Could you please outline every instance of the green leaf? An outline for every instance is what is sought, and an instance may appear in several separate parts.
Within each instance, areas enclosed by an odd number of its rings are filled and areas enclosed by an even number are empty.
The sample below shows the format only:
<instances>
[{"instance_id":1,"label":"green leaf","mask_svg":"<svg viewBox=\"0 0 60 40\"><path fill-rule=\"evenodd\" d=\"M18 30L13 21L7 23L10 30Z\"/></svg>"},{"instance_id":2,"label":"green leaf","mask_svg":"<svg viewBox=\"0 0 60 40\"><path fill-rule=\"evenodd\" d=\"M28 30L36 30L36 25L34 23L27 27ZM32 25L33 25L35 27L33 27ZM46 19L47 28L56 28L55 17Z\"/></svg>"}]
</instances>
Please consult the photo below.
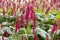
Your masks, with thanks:
<instances>
[{"instance_id":1,"label":"green leaf","mask_svg":"<svg viewBox=\"0 0 60 40\"><path fill-rule=\"evenodd\" d=\"M7 13L9 15L13 14L12 13L12 8L10 7Z\"/></svg>"},{"instance_id":2,"label":"green leaf","mask_svg":"<svg viewBox=\"0 0 60 40\"><path fill-rule=\"evenodd\" d=\"M58 20L60 17L60 12L58 12L56 16L56 20Z\"/></svg>"}]
</instances>

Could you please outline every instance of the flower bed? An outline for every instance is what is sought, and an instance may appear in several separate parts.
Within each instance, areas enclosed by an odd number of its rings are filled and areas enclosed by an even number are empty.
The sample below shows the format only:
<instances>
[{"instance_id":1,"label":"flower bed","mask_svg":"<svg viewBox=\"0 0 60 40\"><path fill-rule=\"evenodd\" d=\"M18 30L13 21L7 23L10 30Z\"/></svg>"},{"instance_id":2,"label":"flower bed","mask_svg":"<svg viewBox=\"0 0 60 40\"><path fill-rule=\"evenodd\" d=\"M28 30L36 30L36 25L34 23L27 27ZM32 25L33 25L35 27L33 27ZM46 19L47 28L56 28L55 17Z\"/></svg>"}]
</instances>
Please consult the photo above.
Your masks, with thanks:
<instances>
[{"instance_id":1,"label":"flower bed","mask_svg":"<svg viewBox=\"0 0 60 40\"><path fill-rule=\"evenodd\" d=\"M59 39L60 35L60 26L59 28L60 22L60 3L56 0L51 1L47 0L22 0L24 1L20 0L0 0L0 40L59 40L60 38Z\"/></svg>"}]
</instances>

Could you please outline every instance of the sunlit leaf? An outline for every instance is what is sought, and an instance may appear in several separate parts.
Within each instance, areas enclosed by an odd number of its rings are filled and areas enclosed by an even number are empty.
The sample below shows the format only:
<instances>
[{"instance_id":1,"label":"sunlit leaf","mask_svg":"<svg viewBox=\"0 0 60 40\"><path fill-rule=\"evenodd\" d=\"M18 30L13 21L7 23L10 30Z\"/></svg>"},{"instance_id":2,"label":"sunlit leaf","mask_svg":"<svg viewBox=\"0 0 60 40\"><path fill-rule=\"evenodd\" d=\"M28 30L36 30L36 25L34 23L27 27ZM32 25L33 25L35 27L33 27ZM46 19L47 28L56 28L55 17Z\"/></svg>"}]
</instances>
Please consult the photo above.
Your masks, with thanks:
<instances>
[{"instance_id":1,"label":"sunlit leaf","mask_svg":"<svg viewBox=\"0 0 60 40\"><path fill-rule=\"evenodd\" d=\"M60 17L60 13L57 13L56 18L57 21Z\"/></svg>"}]
</instances>

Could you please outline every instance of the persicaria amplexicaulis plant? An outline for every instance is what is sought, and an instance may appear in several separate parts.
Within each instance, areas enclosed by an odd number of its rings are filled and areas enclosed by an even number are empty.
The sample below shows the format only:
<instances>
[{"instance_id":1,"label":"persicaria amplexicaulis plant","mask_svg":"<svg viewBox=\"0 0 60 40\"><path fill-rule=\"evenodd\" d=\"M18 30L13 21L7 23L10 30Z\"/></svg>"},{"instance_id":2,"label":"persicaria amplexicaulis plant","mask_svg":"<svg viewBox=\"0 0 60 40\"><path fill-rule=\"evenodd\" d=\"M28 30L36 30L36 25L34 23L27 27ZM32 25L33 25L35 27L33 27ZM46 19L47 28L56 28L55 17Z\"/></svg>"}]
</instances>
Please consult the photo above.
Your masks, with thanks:
<instances>
[{"instance_id":1,"label":"persicaria amplexicaulis plant","mask_svg":"<svg viewBox=\"0 0 60 40\"><path fill-rule=\"evenodd\" d=\"M2 33L2 40L4 40L4 35Z\"/></svg>"},{"instance_id":2,"label":"persicaria amplexicaulis plant","mask_svg":"<svg viewBox=\"0 0 60 40\"><path fill-rule=\"evenodd\" d=\"M35 30L37 26L37 23L36 23L36 16L35 15L34 7L36 7L38 10L40 5L39 4L42 4L42 9L41 9L43 11L45 10L45 13L48 14L49 12L54 7L55 4L59 8L60 7L60 4L57 3L58 2L58 0L53 0L53 1L51 0L51 2L49 2L49 0L39 0L40 3L38 3L38 1L37 0L29 0L27 1L27 0L24 0L22 1L22 0L17 0L16 2L15 1L11 1L11 0L4 0L2 1L2 0L0 0L0 4L2 5L0 7L4 10L2 12L4 17L6 15L6 13L9 14L7 13L10 7L11 7L12 12L10 13L11 15L10 16L14 16L16 18L16 21L15 21L15 31L16 33L20 31L20 26L22 24L22 25L25 28L29 27L27 26L30 21L32 21L32 24L33 25L31 29L33 29L34 40L38 40L37 35L36 36ZM51 34L53 34L56 31L56 22L54 23L54 26L53 26ZM18 13L17 13L19 11L19 13L22 14L20 15L19 16L17 15ZM4 35L2 35L2 40L4 40ZM46 35L46 40L48 40L48 36ZM26 38L22 36L22 40L25 40L24 38ZM8 36L8 32L6 32L6 35ZM46 1L49 3L47 4ZM45 7L46 9L44 9ZM18 2L16 3L16 2ZM20 24L20 23L22 23ZM56 7L55 7L56 8Z\"/></svg>"},{"instance_id":3,"label":"persicaria amplexicaulis plant","mask_svg":"<svg viewBox=\"0 0 60 40\"><path fill-rule=\"evenodd\" d=\"M16 25L15 23L16 27L15 25L16 31L17 32L19 32L20 28L20 23L17 15L16 17Z\"/></svg>"},{"instance_id":4,"label":"persicaria amplexicaulis plant","mask_svg":"<svg viewBox=\"0 0 60 40\"><path fill-rule=\"evenodd\" d=\"M55 34L53 33L56 32L57 28L56 21L54 21L54 24L52 28L51 34Z\"/></svg>"}]
</instances>

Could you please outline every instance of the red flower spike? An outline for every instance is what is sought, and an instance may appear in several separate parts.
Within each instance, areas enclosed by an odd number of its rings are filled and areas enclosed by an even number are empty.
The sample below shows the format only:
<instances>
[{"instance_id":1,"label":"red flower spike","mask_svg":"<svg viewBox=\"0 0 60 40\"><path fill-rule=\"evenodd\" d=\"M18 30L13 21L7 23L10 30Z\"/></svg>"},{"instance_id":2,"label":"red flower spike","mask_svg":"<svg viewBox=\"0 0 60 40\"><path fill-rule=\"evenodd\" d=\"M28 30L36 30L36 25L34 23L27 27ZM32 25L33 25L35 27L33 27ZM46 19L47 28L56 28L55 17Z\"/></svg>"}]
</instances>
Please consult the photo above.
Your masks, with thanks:
<instances>
[{"instance_id":1,"label":"red flower spike","mask_svg":"<svg viewBox=\"0 0 60 40\"><path fill-rule=\"evenodd\" d=\"M24 3L26 0L23 0Z\"/></svg>"},{"instance_id":2,"label":"red flower spike","mask_svg":"<svg viewBox=\"0 0 60 40\"><path fill-rule=\"evenodd\" d=\"M16 12L14 8L12 8L12 14L10 15L15 16L16 16Z\"/></svg>"},{"instance_id":3,"label":"red flower spike","mask_svg":"<svg viewBox=\"0 0 60 40\"><path fill-rule=\"evenodd\" d=\"M37 36L38 35L34 34L34 40L38 40Z\"/></svg>"},{"instance_id":4,"label":"red flower spike","mask_svg":"<svg viewBox=\"0 0 60 40\"><path fill-rule=\"evenodd\" d=\"M39 7L39 5L37 3L36 6L37 10Z\"/></svg>"},{"instance_id":5,"label":"red flower spike","mask_svg":"<svg viewBox=\"0 0 60 40\"><path fill-rule=\"evenodd\" d=\"M28 24L29 18L29 14L30 10L28 5L26 11L26 17L25 15L26 19L27 24Z\"/></svg>"},{"instance_id":6,"label":"red flower spike","mask_svg":"<svg viewBox=\"0 0 60 40\"><path fill-rule=\"evenodd\" d=\"M21 15L21 21L24 28L24 17L25 16Z\"/></svg>"},{"instance_id":7,"label":"red flower spike","mask_svg":"<svg viewBox=\"0 0 60 40\"><path fill-rule=\"evenodd\" d=\"M5 12L3 8L3 15L5 15Z\"/></svg>"},{"instance_id":8,"label":"red flower spike","mask_svg":"<svg viewBox=\"0 0 60 40\"><path fill-rule=\"evenodd\" d=\"M2 3L2 7L4 7L4 0Z\"/></svg>"},{"instance_id":9,"label":"red flower spike","mask_svg":"<svg viewBox=\"0 0 60 40\"><path fill-rule=\"evenodd\" d=\"M54 5L57 1L58 0L54 0Z\"/></svg>"},{"instance_id":10,"label":"red flower spike","mask_svg":"<svg viewBox=\"0 0 60 40\"><path fill-rule=\"evenodd\" d=\"M24 36L22 36L22 40L26 40L26 37Z\"/></svg>"},{"instance_id":11,"label":"red flower spike","mask_svg":"<svg viewBox=\"0 0 60 40\"><path fill-rule=\"evenodd\" d=\"M50 6L53 7L53 2L50 2Z\"/></svg>"},{"instance_id":12,"label":"red flower spike","mask_svg":"<svg viewBox=\"0 0 60 40\"><path fill-rule=\"evenodd\" d=\"M4 40L4 35L2 33L2 40Z\"/></svg>"},{"instance_id":13,"label":"red flower spike","mask_svg":"<svg viewBox=\"0 0 60 40\"><path fill-rule=\"evenodd\" d=\"M16 32L18 32L20 28L20 24L18 23L16 23Z\"/></svg>"},{"instance_id":14,"label":"red flower spike","mask_svg":"<svg viewBox=\"0 0 60 40\"><path fill-rule=\"evenodd\" d=\"M32 17L31 15L32 18L34 27L33 28L34 40L38 40L38 38L35 32L36 26L36 17L34 11L32 9Z\"/></svg>"},{"instance_id":15,"label":"red flower spike","mask_svg":"<svg viewBox=\"0 0 60 40\"><path fill-rule=\"evenodd\" d=\"M12 11L11 16L13 16L13 8Z\"/></svg>"},{"instance_id":16,"label":"red flower spike","mask_svg":"<svg viewBox=\"0 0 60 40\"><path fill-rule=\"evenodd\" d=\"M32 10L32 17L31 15L32 18L34 27L36 28L36 17L34 12Z\"/></svg>"},{"instance_id":17,"label":"red flower spike","mask_svg":"<svg viewBox=\"0 0 60 40\"><path fill-rule=\"evenodd\" d=\"M7 10L9 7L8 1L7 0Z\"/></svg>"},{"instance_id":18,"label":"red flower spike","mask_svg":"<svg viewBox=\"0 0 60 40\"><path fill-rule=\"evenodd\" d=\"M48 7L46 11L46 13L47 15L50 9L50 7Z\"/></svg>"},{"instance_id":19,"label":"red flower spike","mask_svg":"<svg viewBox=\"0 0 60 40\"><path fill-rule=\"evenodd\" d=\"M58 3L57 8L60 8L60 4L59 5Z\"/></svg>"},{"instance_id":20,"label":"red flower spike","mask_svg":"<svg viewBox=\"0 0 60 40\"><path fill-rule=\"evenodd\" d=\"M60 9L60 4L58 6Z\"/></svg>"},{"instance_id":21,"label":"red flower spike","mask_svg":"<svg viewBox=\"0 0 60 40\"><path fill-rule=\"evenodd\" d=\"M44 10L45 2L43 0L42 11Z\"/></svg>"},{"instance_id":22,"label":"red flower spike","mask_svg":"<svg viewBox=\"0 0 60 40\"><path fill-rule=\"evenodd\" d=\"M1 0L0 0L1 3L3 1Z\"/></svg>"},{"instance_id":23,"label":"red flower spike","mask_svg":"<svg viewBox=\"0 0 60 40\"><path fill-rule=\"evenodd\" d=\"M40 3L44 2L42 1L44 0L40 0Z\"/></svg>"},{"instance_id":24,"label":"red flower spike","mask_svg":"<svg viewBox=\"0 0 60 40\"><path fill-rule=\"evenodd\" d=\"M34 0L32 0L32 2L30 3L34 4Z\"/></svg>"},{"instance_id":25,"label":"red flower spike","mask_svg":"<svg viewBox=\"0 0 60 40\"><path fill-rule=\"evenodd\" d=\"M20 4L18 4L17 8L20 8Z\"/></svg>"},{"instance_id":26,"label":"red flower spike","mask_svg":"<svg viewBox=\"0 0 60 40\"><path fill-rule=\"evenodd\" d=\"M31 19L32 19L34 27L35 29L36 27L36 18L35 13L33 9L33 6L30 6L30 11L29 15L32 15L29 17L31 21Z\"/></svg>"},{"instance_id":27,"label":"red flower spike","mask_svg":"<svg viewBox=\"0 0 60 40\"><path fill-rule=\"evenodd\" d=\"M56 21L54 21L54 25L52 29L51 34L52 34L56 31L57 27L56 25Z\"/></svg>"},{"instance_id":28,"label":"red flower spike","mask_svg":"<svg viewBox=\"0 0 60 40\"><path fill-rule=\"evenodd\" d=\"M31 19L31 11L29 14L29 22Z\"/></svg>"},{"instance_id":29,"label":"red flower spike","mask_svg":"<svg viewBox=\"0 0 60 40\"><path fill-rule=\"evenodd\" d=\"M16 16L16 24L15 29L16 27L16 32L18 32L20 28L20 22L19 24L18 16Z\"/></svg>"},{"instance_id":30,"label":"red flower spike","mask_svg":"<svg viewBox=\"0 0 60 40\"><path fill-rule=\"evenodd\" d=\"M15 11L16 6L15 2L14 4L13 2L13 8Z\"/></svg>"},{"instance_id":31,"label":"red flower spike","mask_svg":"<svg viewBox=\"0 0 60 40\"><path fill-rule=\"evenodd\" d=\"M35 28L33 28L34 40L38 40L38 38L35 32Z\"/></svg>"},{"instance_id":32,"label":"red flower spike","mask_svg":"<svg viewBox=\"0 0 60 40\"><path fill-rule=\"evenodd\" d=\"M21 0L17 0L17 2L21 2Z\"/></svg>"},{"instance_id":33,"label":"red flower spike","mask_svg":"<svg viewBox=\"0 0 60 40\"><path fill-rule=\"evenodd\" d=\"M8 32L6 30L6 36L8 36Z\"/></svg>"}]
</instances>

